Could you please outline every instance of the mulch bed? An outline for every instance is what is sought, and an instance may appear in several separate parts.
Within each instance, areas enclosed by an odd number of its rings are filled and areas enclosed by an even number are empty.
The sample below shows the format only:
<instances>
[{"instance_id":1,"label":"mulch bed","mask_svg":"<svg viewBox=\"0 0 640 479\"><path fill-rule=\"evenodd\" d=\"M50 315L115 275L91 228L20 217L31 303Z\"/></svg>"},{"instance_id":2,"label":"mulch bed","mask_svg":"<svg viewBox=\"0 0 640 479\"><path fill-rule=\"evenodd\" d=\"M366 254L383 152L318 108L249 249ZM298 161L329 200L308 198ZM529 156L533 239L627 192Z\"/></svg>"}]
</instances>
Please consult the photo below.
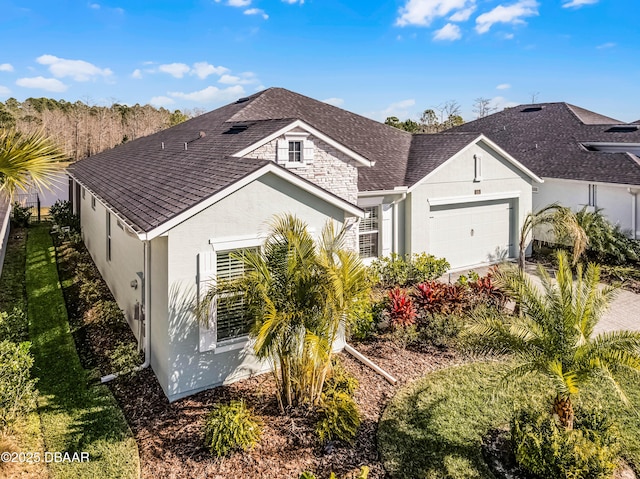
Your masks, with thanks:
<instances>
[{"instance_id":1,"label":"mulch bed","mask_svg":"<svg viewBox=\"0 0 640 479\"><path fill-rule=\"evenodd\" d=\"M271 375L267 374L203 392L169 404L151 370L146 370L132 377L119 378L110 384L134 433L139 446L143 478L236 478L253 477L276 478L298 478L303 471L311 471L320 477L328 477L333 470L339 477L356 477L364 464L370 468L369 478L387 477L376 448L377 424L386 403L403 385L431 371L463 362L455 353L433 349L425 353L400 349L388 340L380 339L370 343L356 345L357 349L397 378L399 382L393 387L380 376L348 355L340 354L343 364L358 380L360 385L355 395L362 417L362 424L353 445L332 442L323 446L318 441L313 431L313 418L303 412L295 411L286 415L280 415L275 398L274 382ZM213 403L243 398L264 423L262 439L252 451L237 453L225 459L214 459L203 446L201 432L204 419Z\"/></svg>"},{"instance_id":2,"label":"mulch bed","mask_svg":"<svg viewBox=\"0 0 640 479\"><path fill-rule=\"evenodd\" d=\"M118 378L108 384L121 407L138 443L141 463L141 477L150 479L227 478L259 477L264 478L298 478L303 471L311 471L320 478L328 478L333 471L341 478L357 477L363 465L370 467L369 478L387 477L377 450L377 424L386 404L402 386L429 372L463 362L463 358L453 351L431 348L420 350L402 349L384 336L369 342L356 344L355 348L399 380L394 386L349 355L340 354L344 367L360 381L355 396L363 421L352 445L336 442L321 445L314 432L314 415L301 409L281 415L276 401L274 381L270 373L202 392L184 399L169 403L151 369ZM201 433L205 417L213 404L243 398L264 423L261 441L254 449L222 459L213 458L204 447ZM136 341L128 328L107 329L91 321L90 309L78 299L79 284L68 281L63 289L76 344L85 368L92 369L101 375L111 372L109 353L117 342ZM77 261L91 261L82 246L58 242L59 273L63 281L72 279Z\"/></svg>"}]
</instances>

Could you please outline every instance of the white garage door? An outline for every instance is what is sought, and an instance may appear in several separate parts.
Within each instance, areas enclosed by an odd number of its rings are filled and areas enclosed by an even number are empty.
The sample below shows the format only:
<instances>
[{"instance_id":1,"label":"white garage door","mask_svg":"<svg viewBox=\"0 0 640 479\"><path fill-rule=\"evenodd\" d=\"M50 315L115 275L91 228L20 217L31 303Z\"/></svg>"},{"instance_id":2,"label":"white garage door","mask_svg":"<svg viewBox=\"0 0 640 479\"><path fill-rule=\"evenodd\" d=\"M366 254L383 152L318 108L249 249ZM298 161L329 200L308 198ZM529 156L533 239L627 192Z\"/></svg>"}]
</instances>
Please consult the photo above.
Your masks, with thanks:
<instances>
[{"instance_id":1,"label":"white garage door","mask_svg":"<svg viewBox=\"0 0 640 479\"><path fill-rule=\"evenodd\" d=\"M490 203L451 205L432 207L430 214L430 238L429 253L447 259L453 268L459 268L497 261L502 256L512 257L511 233L512 229L512 210L510 201Z\"/></svg>"}]
</instances>

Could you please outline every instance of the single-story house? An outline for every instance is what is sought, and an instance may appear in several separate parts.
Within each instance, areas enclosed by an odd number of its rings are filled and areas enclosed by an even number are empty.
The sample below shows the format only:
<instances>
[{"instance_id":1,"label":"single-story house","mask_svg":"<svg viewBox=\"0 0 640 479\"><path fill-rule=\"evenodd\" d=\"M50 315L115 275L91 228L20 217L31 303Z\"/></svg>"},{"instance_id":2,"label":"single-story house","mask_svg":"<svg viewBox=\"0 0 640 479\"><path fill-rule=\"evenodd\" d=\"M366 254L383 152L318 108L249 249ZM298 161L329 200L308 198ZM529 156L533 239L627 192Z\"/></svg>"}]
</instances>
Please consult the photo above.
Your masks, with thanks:
<instances>
[{"instance_id":1,"label":"single-story house","mask_svg":"<svg viewBox=\"0 0 640 479\"><path fill-rule=\"evenodd\" d=\"M136 335L145 345L146 356L170 400L266 370L254 357L247 335L247 321L236 310L218 310L210 328L198 324L191 308L211 279L242 274L241 266L230 253L261 246L266 222L276 214L294 213L318 233L328 219L348 226L350 245L366 258L398 253L426 252L447 258L455 269L515 256L521 223L532 207L532 188L543 180L485 135L476 133L414 135L284 89L270 88L155 134L129 142L71 165L68 169L73 210L79 214L84 242Z\"/></svg>"},{"instance_id":2,"label":"single-story house","mask_svg":"<svg viewBox=\"0 0 640 479\"><path fill-rule=\"evenodd\" d=\"M449 130L451 132L480 132L490 137L537 175L544 179L544 183L533 189L533 205L534 211L556 201L577 211L585 206L591 209L602 209L603 213L613 224L617 224L633 238L640 238L640 212L638 208L638 194L640 190L640 121L627 123L566 103L542 103L512 107Z\"/></svg>"}]
</instances>

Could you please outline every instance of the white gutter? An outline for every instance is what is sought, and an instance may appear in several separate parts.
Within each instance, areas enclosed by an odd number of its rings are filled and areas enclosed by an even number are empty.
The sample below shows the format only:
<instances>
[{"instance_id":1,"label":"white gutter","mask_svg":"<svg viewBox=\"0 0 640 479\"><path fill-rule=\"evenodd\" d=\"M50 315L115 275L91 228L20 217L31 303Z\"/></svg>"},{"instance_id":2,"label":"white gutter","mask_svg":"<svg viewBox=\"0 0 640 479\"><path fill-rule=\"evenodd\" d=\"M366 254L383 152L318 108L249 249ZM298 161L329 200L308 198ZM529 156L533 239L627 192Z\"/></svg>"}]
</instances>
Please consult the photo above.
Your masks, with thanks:
<instances>
[{"instance_id":1,"label":"white gutter","mask_svg":"<svg viewBox=\"0 0 640 479\"><path fill-rule=\"evenodd\" d=\"M143 364L126 373L142 371L150 365L150 349L151 345L150 330L150 320L151 314L150 301L150 283L149 279L151 278L150 271L150 241L144 241L144 271L143 275L144 293L143 303L144 319L144 348L145 358ZM106 383L124 374L126 372L118 372L101 377L101 383Z\"/></svg>"}]
</instances>

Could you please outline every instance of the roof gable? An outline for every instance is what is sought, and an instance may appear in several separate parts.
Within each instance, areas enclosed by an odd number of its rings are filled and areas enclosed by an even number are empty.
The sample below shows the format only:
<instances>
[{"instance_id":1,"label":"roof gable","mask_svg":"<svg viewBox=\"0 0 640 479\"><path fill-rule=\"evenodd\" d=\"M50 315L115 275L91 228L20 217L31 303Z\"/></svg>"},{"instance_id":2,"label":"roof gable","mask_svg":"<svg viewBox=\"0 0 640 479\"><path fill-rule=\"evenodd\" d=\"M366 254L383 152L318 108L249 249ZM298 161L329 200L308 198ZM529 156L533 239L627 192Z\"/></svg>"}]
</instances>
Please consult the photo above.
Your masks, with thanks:
<instances>
[{"instance_id":1,"label":"roof gable","mask_svg":"<svg viewBox=\"0 0 640 479\"><path fill-rule=\"evenodd\" d=\"M450 130L452 132L476 132L485 134L539 176L606 183L631 184L640 184L640 167L623 153L608 153L588 150L582 145L590 143L640 143L640 130L622 129L615 127L622 125L620 121L565 103L546 103L533 105L522 105L506 109L483 118L472 121Z\"/></svg>"}]
</instances>

